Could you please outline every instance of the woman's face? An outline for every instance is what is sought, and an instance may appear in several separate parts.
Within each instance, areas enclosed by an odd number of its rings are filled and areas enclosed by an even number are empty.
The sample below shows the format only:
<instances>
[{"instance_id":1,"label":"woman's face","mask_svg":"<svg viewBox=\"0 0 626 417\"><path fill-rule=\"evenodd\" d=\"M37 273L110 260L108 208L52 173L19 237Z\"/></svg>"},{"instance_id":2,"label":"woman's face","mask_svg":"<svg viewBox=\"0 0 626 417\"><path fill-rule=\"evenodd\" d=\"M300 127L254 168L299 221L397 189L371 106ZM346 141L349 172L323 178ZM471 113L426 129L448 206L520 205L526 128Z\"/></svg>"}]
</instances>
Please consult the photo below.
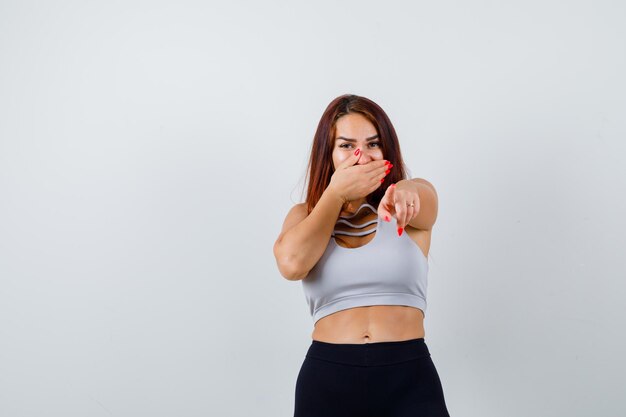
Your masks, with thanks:
<instances>
[{"instance_id":1,"label":"woman's face","mask_svg":"<svg viewBox=\"0 0 626 417\"><path fill-rule=\"evenodd\" d=\"M368 163L373 160L383 160L383 155L381 145L381 141L378 135L375 127L366 117L359 113L350 113L339 118L335 125L335 130L334 143L332 155L333 163L335 169L359 147L362 154L357 164L362 165Z\"/></svg>"}]
</instances>

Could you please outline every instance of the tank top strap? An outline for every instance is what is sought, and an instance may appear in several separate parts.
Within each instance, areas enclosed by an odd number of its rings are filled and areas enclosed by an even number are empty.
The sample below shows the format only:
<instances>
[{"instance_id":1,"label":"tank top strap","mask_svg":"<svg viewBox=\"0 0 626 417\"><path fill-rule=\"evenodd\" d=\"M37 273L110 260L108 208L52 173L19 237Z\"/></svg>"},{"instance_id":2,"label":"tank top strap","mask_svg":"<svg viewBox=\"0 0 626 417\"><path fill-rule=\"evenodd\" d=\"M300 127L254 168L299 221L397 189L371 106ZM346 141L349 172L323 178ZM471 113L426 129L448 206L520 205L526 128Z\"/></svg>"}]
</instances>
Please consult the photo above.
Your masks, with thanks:
<instances>
[{"instance_id":1,"label":"tank top strap","mask_svg":"<svg viewBox=\"0 0 626 417\"><path fill-rule=\"evenodd\" d=\"M356 224L347 220L354 218L361 210L361 209L366 207L371 209L375 214L378 214L376 208L371 205L367 203L362 203L353 215L347 216L340 216L336 223L337 224L345 224L353 228L358 229L362 229L371 225L381 223L378 218L371 220L361 224ZM342 231L335 229L331 235L333 237L336 235L359 236L365 236L375 232L378 232L379 228L377 225L376 227L366 230L358 232L354 232Z\"/></svg>"},{"instance_id":2,"label":"tank top strap","mask_svg":"<svg viewBox=\"0 0 626 417\"><path fill-rule=\"evenodd\" d=\"M370 208L373 212L377 214L377 209L371 205L367 203L362 203L364 204L361 204L354 214L353 214L349 216L339 216L340 219L349 219L353 218L359 213L362 208L366 207Z\"/></svg>"}]
</instances>

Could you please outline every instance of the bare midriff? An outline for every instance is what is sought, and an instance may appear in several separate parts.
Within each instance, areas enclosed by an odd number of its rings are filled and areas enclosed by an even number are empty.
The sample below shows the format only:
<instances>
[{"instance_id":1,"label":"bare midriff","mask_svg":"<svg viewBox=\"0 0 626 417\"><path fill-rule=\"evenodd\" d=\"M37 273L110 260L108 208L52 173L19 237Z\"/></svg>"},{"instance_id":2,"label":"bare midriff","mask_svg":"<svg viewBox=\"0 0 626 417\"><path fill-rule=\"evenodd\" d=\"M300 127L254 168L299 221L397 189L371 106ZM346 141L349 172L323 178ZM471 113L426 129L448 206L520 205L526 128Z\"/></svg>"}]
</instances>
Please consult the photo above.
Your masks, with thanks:
<instances>
[{"instance_id":1,"label":"bare midriff","mask_svg":"<svg viewBox=\"0 0 626 417\"><path fill-rule=\"evenodd\" d=\"M400 305L374 305L356 307L338 311L324 317L316 322L312 334L312 339L328 343L351 344L372 343L390 341L399 341L425 337L424 322L424 315L421 309L413 307ZM422 232L407 225L404 232L412 238L427 257L430 242L430 232ZM354 248L362 246L370 242L374 238L375 232L365 237L351 237L341 236L336 240L340 245ZM367 221L376 219L376 214L370 213L361 219Z\"/></svg>"},{"instance_id":2,"label":"bare midriff","mask_svg":"<svg viewBox=\"0 0 626 417\"><path fill-rule=\"evenodd\" d=\"M329 343L353 344L383 342L388 341L399 341L425 337L423 312L419 308L397 305L375 305L371 306L356 307L339 311L324 317L316 322L311 339Z\"/></svg>"}]
</instances>

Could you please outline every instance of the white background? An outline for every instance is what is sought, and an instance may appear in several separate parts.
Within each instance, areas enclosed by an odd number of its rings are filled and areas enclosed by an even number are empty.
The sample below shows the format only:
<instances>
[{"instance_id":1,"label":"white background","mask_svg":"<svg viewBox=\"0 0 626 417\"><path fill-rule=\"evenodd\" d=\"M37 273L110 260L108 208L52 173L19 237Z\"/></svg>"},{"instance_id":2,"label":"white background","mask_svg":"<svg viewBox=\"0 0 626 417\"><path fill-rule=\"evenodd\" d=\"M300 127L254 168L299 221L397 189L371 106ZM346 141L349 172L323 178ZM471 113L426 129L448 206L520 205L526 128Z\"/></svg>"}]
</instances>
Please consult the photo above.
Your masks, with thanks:
<instances>
[{"instance_id":1,"label":"white background","mask_svg":"<svg viewBox=\"0 0 626 417\"><path fill-rule=\"evenodd\" d=\"M438 189L440 207L431 245L426 340L442 380L449 411L453 417L612 416L624 415L626 298L625 220L626 6L620 1L559 1L318 2L0 1L0 416L291 416L295 383L313 328L300 283L287 281L279 274L271 248L290 207L303 199L305 167L317 122L328 103L339 94L365 95L383 107L395 125L411 176L426 178Z\"/></svg>"}]
</instances>

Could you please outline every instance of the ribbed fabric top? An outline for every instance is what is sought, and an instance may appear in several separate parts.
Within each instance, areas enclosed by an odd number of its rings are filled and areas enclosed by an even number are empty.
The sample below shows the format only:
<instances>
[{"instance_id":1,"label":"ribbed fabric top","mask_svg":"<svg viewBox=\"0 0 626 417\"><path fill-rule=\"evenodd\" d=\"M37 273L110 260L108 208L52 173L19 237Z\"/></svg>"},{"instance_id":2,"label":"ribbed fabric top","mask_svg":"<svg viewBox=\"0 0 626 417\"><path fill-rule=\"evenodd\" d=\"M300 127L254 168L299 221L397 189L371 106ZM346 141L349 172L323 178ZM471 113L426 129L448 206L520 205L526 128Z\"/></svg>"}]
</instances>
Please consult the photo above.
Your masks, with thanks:
<instances>
[{"instance_id":1,"label":"ribbed fabric top","mask_svg":"<svg viewBox=\"0 0 626 417\"><path fill-rule=\"evenodd\" d=\"M345 223L357 228L363 228L376 222L376 229L359 232L346 232L335 229L324 253L318 262L302 281L303 289L314 323L326 316L339 311L360 306L381 305L404 305L421 309L425 315L426 305L428 262L419 246L405 232L399 237L395 228L395 221L386 222L377 216L377 220L358 225L348 222L364 207L369 207L376 213L376 209L365 202L353 215L339 218L337 224ZM338 234L363 236L376 231L375 236L366 245L356 248L345 248L336 243L334 236Z\"/></svg>"}]
</instances>

